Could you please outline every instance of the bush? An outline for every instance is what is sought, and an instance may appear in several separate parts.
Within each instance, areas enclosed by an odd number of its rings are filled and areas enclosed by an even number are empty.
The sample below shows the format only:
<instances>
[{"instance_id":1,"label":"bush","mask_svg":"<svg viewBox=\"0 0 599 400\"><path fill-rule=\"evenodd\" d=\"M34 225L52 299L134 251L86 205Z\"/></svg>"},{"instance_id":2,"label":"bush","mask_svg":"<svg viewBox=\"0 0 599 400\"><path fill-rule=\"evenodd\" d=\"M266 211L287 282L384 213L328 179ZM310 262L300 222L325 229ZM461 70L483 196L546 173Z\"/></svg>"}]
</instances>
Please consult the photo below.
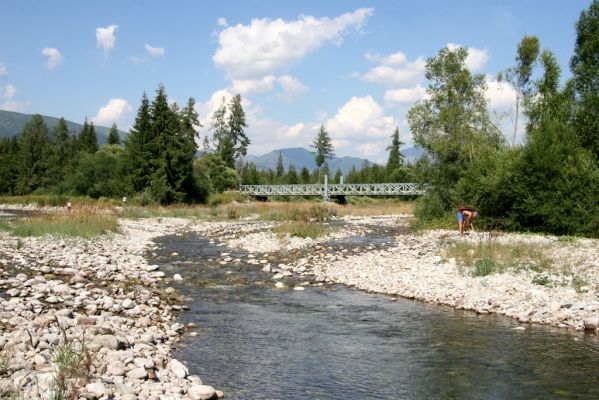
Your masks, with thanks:
<instances>
[{"instance_id":1,"label":"bush","mask_svg":"<svg viewBox=\"0 0 599 400\"><path fill-rule=\"evenodd\" d=\"M473 276L477 277L486 276L494 273L498 271L498 266L495 260L488 258L483 259L475 260L474 267Z\"/></svg>"}]
</instances>

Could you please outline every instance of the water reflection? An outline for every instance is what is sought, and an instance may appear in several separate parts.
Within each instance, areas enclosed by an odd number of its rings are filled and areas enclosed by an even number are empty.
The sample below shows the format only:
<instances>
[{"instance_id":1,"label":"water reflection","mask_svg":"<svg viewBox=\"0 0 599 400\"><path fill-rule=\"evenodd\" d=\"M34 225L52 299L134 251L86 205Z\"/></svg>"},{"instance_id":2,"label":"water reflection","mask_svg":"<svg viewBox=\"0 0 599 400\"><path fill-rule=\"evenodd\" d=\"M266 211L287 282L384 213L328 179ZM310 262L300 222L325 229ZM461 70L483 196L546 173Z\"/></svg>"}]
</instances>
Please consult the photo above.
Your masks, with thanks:
<instances>
[{"instance_id":1,"label":"water reflection","mask_svg":"<svg viewBox=\"0 0 599 400\"><path fill-rule=\"evenodd\" d=\"M183 360L209 384L224 390L228 399L262 398L267 399L414 399L599 398L599 345L597 337L537 326L519 332L512 329L521 325L514 321L497 316L481 316L444 307L400 299L393 303L388 296L370 294L342 287L309 287L303 292L274 290L269 276L261 272L259 267L243 264L222 266L205 260L218 258L222 251L231 251L233 258L244 258L246 254L218 247L199 237L190 236L185 238L167 237L159 242L162 248L158 262L164 264L163 269L182 274L186 279L179 288L190 300L191 310L181 315L180 320L199 324L199 336L185 338L184 346L175 352L175 356ZM167 256L175 250L180 256ZM199 281L213 283L197 285ZM173 261L184 261L173 266Z\"/></svg>"}]
</instances>

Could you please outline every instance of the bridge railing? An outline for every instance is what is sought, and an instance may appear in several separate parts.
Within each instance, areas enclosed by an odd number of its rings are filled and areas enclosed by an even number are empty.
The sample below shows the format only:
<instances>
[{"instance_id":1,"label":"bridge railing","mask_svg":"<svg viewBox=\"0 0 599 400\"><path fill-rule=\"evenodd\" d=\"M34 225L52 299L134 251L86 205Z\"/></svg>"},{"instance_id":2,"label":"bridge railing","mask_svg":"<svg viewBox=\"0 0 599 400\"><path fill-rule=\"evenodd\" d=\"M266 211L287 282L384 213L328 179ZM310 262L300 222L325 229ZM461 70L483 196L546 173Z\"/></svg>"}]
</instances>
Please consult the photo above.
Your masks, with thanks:
<instances>
[{"instance_id":1,"label":"bridge railing","mask_svg":"<svg viewBox=\"0 0 599 400\"><path fill-rule=\"evenodd\" d=\"M425 193L424 185L416 183L388 183L366 184L345 183L343 184L308 184L286 185L240 185L239 192L255 196L273 196L277 195L286 196L324 196L322 197L351 195L356 196L373 196L386 195L390 196L399 195L421 195Z\"/></svg>"}]
</instances>

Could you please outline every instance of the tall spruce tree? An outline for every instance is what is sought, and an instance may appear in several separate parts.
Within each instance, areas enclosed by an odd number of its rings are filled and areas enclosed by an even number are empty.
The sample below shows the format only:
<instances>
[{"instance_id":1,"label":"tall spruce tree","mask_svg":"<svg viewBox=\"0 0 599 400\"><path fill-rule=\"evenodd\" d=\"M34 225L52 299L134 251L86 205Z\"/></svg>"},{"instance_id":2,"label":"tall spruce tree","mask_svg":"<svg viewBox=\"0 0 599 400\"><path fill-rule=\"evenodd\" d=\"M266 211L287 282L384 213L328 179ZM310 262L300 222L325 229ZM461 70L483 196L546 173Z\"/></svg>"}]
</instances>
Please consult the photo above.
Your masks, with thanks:
<instances>
[{"instance_id":1,"label":"tall spruce tree","mask_svg":"<svg viewBox=\"0 0 599 400\"><path fill-rule=\"evenodd\" d=\"M87 118L86 118L82 129L78 138L78 150L86 152L91 154L95 153L98 149L97 135L95 129L93 122L88 122Z\"/></svg>"},{"instance_id":2,"label":"tall spruce tree","mask_svg":"<svg viewBox=\"0 0 599 400\"><path fill-rule=\"evenodd\" d=\"M285 169L284 167L282 154L280 151L279 154L277 158L277 161L275 170L276 176L280 178L284 176L285 174Z\"/></svg>"},{"instance_id":3,"label":"tall spruce tree","mask_svg":"<svg viewBox=\"0 0 599 400\"><path fill-rule=\"evenodd\" d=\"M72 140L66 122L65 118L60 118L58 124L53 129L49 139L50 147L50 152L49 156L50 160L50 164L48 168L48 177L50 185L57 185L64 179L68 163L72 154Z\"/></svg>"},{"instance_id":4,"label":"tall spruce tree","mask_svg":"<svg viewBox=\"0 0 599 400\"><path fill-rule=\"evenodd\" d=\"M120 137L116 123L113 122L108 134L107 143L110 145L120 145Z\"/></svg>"},{"instance_id":5,"label":"tall spruce tree","mask_svg":"<svg viewBox=\"0 0 599 400\"><path fill-rule=\"evenodd\" d=\"M400 140L398 127L396 127L391 137L392 139L391 145L386 148L390 151L389 156L386 169L387 169L387 176L391 178L394 174L400 167L403 163L404 156L400 153L400 148L404 143Z\"/></svg>"},{"instance_id":6,"label":"tall spruce tree","mask_svg":"<svg viewBox=\"0 0 599 400\"><path fill-rule=\"evenodd\" d=\"M319 170L325 164L326 160L332 158L334 155L334 148L328 133L322 124L316 137L311 145L315 150L315 162Z\"/></svg>"},{"instance_id":7,"label":"tall spruce tree","mask_svg":"<svg viewBox=\"0 0 599 400\"><path fill-rule=\"evenodd\" d=\"M241 104L242 100L240 94L236 94L231 100L229 104L229 111L228 126L229 132L234 149L234 159L243 159L247 154L247 148L251 142L244 131L247 125L244 111Z\"/></svg>"},{"instance_id":8,"label":"tall spruce tree","mask_svg":"<svg viewBox=\"0 0 599 400\"><path fill-rule=\"evenodd\" d=\"M24 126L21 138L19 142L19 168L17 182L17 192L20 194L27 194L43 186L46 177L46 173L48 165L48 129L41 115L35 114Z\"/></svg>"},{"instance_id":9,"label":"tall spruce tree","mask_svg":"<svg viewBox=\"0 0 599 400\"><path fill-rule=\"evenodd\" d=\"M0 141L0 193L5 194L12 195L16 194L16 186L19 170L19 142L16 136L12 138L2 138Z\"/></svg>"},{"instance_id":10,"label":"tall spruce tree","mask_svg":"<svg viewBox=\"0 0 599 400\"><path fill-rule=\"evenodd\" d=\"M150 104L145 91L142 96L141 103L137 113L135 121L125 141L125 152L124 157L127 171L129 175L128 178L133 192L138 192L142 191L148 187L151 158L150 150L152 137L150 111Z\"/></svg>"},{"instance_id":11,"label":"tall spruce tree","mask_svg":"<svg viewBox=\"0 0 599 400\"><path fill-rule=\"evenodd\" d=\"M230 168L234 168L235 161L234 157L235 155L234 144L225 118L227 110L225 103L225 99L223 97L221 105L213 114L211 121L211 128L213 135L213 139L215 143L216 153L225 163Z\"/></svg>"}]
</instances>

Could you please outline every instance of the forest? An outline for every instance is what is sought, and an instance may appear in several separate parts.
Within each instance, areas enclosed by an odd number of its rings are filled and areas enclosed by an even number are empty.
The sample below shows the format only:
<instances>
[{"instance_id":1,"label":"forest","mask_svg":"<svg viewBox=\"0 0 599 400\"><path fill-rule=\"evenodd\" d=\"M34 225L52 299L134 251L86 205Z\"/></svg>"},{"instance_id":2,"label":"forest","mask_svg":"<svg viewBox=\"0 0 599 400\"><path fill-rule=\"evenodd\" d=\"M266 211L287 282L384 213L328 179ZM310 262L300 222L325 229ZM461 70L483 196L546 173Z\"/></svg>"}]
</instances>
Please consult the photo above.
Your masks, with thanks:
<instances>
[{"instance_id":1,"label":"forest","mask_svg":"<svg viewBox=\"0 0 599 400\"><path fill-rule=\"evenodd\" d=\"M489 111L485 75L472 73L466 66L467 48L442 49L426 62L427 96L410 109L407 117L415 143L426 152L413 166L404 163L398 129L390 133L388 163L383 165L365 163L360 170L353 169L345 178L346 182L364 183L385 182L421 182L427 185L428 193L417 201L416 216L424 222L447 218L460 206L465 205L478 209L487 224L507 230L538 231L566 235L599 236L599 2L594 0L588 10L583 11L576 25L576 41L570 63L571 77L564 82L558 61L550 49L544 49L538 36L525 36L516 47L514 65L499 74L498 79L509 82L516 91L513 132L503 132ZM295 184L321 182L325 176L338 183L342 171L330 171L326 162L335 152L325 126L321 126L312 143L317 169L312 172L304 168L298 171L292 164L286 171L280 156L275 170L259 171L254 164L244 162L250 140L246 133L247 124L240 94L220 106L206 128L200 125L193 97L182 107L168 101L165 87L160 84L152 101L143 93L134 124L126 138L120 138L114 124L106 144L99 148L93 123L86 120L80 132L69 132L63 118L50 132L39 115L33 116L19 136L0 140L0 195L55 194L118 198L126 194L140 204L204 203L210 194L236 188L241 184L287 183ZM210 131L200 140L201 129ZM523 140L515 140L520 131Z\"/></svg>"}]
</instances>

